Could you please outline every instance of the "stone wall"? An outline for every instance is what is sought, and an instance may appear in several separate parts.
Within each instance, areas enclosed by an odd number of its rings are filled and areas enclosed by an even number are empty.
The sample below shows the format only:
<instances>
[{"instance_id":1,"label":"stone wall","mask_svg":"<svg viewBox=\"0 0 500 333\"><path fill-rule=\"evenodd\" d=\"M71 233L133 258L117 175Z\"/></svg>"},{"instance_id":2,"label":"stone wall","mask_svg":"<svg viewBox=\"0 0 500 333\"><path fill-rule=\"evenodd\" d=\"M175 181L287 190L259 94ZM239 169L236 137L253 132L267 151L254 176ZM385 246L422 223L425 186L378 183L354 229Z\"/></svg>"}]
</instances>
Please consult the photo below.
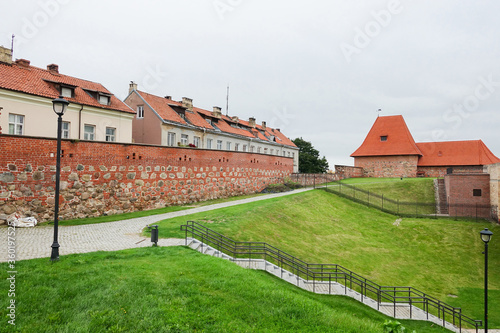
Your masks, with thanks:
<instances>
[{"instance_id":1,"label":"stone wall","mask_svg":"<svg viewBox=\"0 0 500 333\"><path fill-rule=\"evenodd\" d=\"M79 218L150 209L256 192L262 190L267 184L281 182L293 172L293 158L251 153L184 148L165 147L146 145L63 140L61 157L60 210L61 219ZM55 189L56 139L38 138L0 134L0 217L18 212L26 216L34 216L41 222L53 219Z\"/></svg>"},{"instance_id":2,"label":"stone wall","mask_svg":"<svg viewBox=\"0 0 500 333\"><path fill-rule=\"evenodd\" d=\"M378 156L356 157L355 160L355 167L363 168L364 176L367 177L416 177L417 173L417 167L418 155L398 155L396 156Z\"/></svg>"},{"instance_id":3,"label":"stone wall","mask_svg":"<svg viewBox=\"0 0 500 333\"><path fill-rule=\"evenodd\" d=\"M356 178L363 177L364 173L363 168L359 167L340 165L335 165L335 173L339 175L342 179L349 178Z\"/></svg>"},{"instance_id":4,"label":"stone wall","mask_svg":"<svg viewBox=\"0 0 500 333\"><path fill-rule=\"evenodd\" d=\"M291 181L295 182L303 186L311 186L324 184L328 182L336 181L342 178L337 174L331 173L317 174L295 173L290 176Z\"/></svg>"},{"instance_id":5,"label":"stone wall","mask_svg":"<svg viewBox=\"0 0 500 333\"><path fill-rule=\"evenodd\" d=\"M489 165L487 167L488 172L490 175L490 195L492 215L493 219L500 223L500 215L499 211L500 203L500 163Z\"/></svg>"},{"instance_id":6,"label":"stone wall","mask_svg":"<svg viewBox=\"0 0 500 333\"><path fill-rule=\"evenodd\" d=\"M483 166L454 166L450 167L444 166L417 166L417 172L425 177L444 177L447 173L448 168L452 168L452 173L483 173Z\"/></svg>"}]
</instances>

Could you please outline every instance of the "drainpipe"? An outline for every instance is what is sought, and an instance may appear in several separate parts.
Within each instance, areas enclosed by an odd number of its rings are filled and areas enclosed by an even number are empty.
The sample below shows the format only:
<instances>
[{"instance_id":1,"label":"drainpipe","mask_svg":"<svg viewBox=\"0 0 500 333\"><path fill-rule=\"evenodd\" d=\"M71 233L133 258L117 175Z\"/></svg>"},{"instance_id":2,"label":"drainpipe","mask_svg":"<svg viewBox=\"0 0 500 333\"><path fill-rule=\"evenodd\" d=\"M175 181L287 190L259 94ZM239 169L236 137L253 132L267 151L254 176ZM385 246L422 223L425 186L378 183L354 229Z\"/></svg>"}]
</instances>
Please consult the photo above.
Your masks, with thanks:
<instances>
[{"instance_id":1,"label":"drainpipe","mask_svg":"<svg viewBox=\"0 0 500 333\"><path fill-rule=\"evenodd\" d=\"M81 106L81 109L79 111L79 124L78 135L78 139L81 140L81 119L83 107L83 103Z\"/></svg>"}]
</instances>

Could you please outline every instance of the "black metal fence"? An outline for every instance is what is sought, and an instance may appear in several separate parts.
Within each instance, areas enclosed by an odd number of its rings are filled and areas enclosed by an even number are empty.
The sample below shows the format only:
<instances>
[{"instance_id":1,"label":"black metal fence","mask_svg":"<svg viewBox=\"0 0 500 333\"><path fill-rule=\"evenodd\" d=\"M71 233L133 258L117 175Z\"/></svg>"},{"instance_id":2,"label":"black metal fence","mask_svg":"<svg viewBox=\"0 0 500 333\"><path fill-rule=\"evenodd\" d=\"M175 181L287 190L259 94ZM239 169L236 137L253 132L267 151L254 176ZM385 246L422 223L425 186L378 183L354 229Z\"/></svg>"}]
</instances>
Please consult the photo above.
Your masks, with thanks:
<instances>
[{"instance_id":1,"label":"black metal fence","mask_svg":"<svg viewBox=\"0 0 500 333\"><path fill-rule=\"evenodd\" d=\"M445 211L438 212L436 203L428 203L416 201L406 201L394 200L385 196L362 188L358 186L347 184L337 181L325 188L326 191L348 198L352 200L381 210L398 216L421 217L440 217L444 216L448 217L461 218L487 219L491 218L491 209L490 205L469 204L453 204L443 203L442 208Z\"/></svg>"},{"instance_id":2,"label":"black metal fence","mask_svg":"<svg viewBox=\"0 0 500 333\"><path fill-rule=\"evenodd\" d=\"M412 306L419 308L427 313L427 320L431 314L440 319L444 327L446 321L458 327L460 332L464 324L475 328L477 333L482 321L473 319L463 314L460 308L452 306L414 288L402 286L382 286L338 264L316 264L308 263L297 258L292 255L264 242L241 242L235 241L194 221L188 221L186 225L181 225L181 230L185 232L187 246L188 234L192 237L211 247L236 259L263 259L281 268L288 271L305 280L313 283L313 292L317 283L327 284L330 292L334 282L343 284L346 295L348 288L359 293L364 297L368 297L376 301L378 310L383 304L391 304L395 318L397 305L409 305L410 313L410 319L414 317Z\"/></svg>"}]
</instances>

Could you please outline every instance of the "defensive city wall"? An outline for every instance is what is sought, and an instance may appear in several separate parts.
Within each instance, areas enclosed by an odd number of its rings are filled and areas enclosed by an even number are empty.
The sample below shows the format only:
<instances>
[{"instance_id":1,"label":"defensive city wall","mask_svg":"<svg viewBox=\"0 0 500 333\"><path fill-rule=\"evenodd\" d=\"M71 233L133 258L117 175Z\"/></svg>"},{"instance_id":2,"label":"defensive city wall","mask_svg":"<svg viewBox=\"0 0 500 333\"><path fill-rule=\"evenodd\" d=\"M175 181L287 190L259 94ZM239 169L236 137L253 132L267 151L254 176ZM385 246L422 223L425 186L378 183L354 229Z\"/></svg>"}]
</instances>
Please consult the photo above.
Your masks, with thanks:
<instances>
[{"instance_id":1,"label":"defensive city wall","mask_svg":"<svg viewBox=\"0 0 500 333\"><path fill-rule=\"evenodd\" d=\"M157 208L231 196L259 192L269 184L281 182L293 172L293 158L252 153L143 145L86 141L62 140L60 203L60 219L80 218ZM42 222L53 219L55 188L56 154L57 139L0 134L0 223L8 215L17 212L25 216L33 216Z\"/></svg>"}]
</instances>

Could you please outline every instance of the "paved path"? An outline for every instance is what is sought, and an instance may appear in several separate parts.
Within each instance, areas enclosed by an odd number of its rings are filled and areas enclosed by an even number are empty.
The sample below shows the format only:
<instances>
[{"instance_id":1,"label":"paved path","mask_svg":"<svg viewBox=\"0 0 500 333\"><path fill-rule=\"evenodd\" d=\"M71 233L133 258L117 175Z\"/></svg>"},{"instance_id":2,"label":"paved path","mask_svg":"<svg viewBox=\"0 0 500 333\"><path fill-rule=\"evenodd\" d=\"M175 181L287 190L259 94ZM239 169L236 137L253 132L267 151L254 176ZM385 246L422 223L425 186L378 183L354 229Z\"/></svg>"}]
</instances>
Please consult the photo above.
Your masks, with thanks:
<instances>
[{"instance_id":1,"label":"paved path","mask_svg":"<svg viewBox=\"0 0 500 333\"><path fill-rule=\"evenodd\" d=\"M131 248L151 246L150 239L140 235L145 226L165 219L218 209L272 198L279 197L311 190L310 188L281 193L264 195L251 198L194 208L180 211L113 222L74 226L59 226L59 234L58 238L61 256L74 253L82 253L98 251L116 251ZM15 232L16 252L16 261L28 259L50 257L53 238L53 226L40 225L34 228L16 228ZM8 245L7 227L0 227L0 248L1 253L0 262L6 262ZM160 239L158 243L161 246L167 246L184 245L184 239Z\"/></svg>"}]
</instances>

